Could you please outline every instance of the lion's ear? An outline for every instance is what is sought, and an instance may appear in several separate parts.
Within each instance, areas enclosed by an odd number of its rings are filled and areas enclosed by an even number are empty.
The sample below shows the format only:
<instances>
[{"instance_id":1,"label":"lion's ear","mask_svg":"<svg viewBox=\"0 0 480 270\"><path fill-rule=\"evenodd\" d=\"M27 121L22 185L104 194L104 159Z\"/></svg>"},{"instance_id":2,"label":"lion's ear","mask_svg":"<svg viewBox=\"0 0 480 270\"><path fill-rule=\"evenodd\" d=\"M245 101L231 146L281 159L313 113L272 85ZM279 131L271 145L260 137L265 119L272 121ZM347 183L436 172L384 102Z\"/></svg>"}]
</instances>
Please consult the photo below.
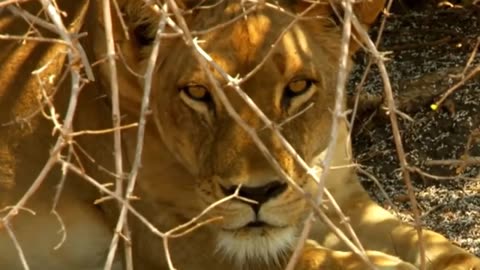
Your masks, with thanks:
<instances>
[{"instance_id":1,"label":"lion's ear","mask_svg":"<svg viewBox=\"0 0 480 270\"><path fill-rule=\"evenodd\" d=\"M353 11L363 27L367 28L371 26L375 21L378 16L382 11L385 5L386 0L360 0L358 1L354 1ZM318 7L313 10L313 13L316 15L324 16L332 18L332 22L333 21L341 23L344 12L341 4L342 0L320 0L320 3L316 2ZM312 5L312 3L304 0L296 0L295 2L297 6L296 11L300 12ZM361 46L358 43L358 39L352 39L350 46L350 52L353 53ZM356 34L355 28L353 31L354 35Z\"/></svg>"},{"instance_id":2,"label":"lion's ear","mask_svg":"<svg viewBox=\"0 0 480 270\"><path fill-rule=\"evenodd\" d=\"M176 0L177 5L181 8L185 10L185 9L189 9L193 8L198 5L201 4L202 1L194 0Z\"/></svg>"},{"instance_id":3,"label":"lion's ear","mask_svg":"<svg viewBox=\"0 0 480 270\"><path fill-rule=\"evenodd\" d=\"M385 5L385 0L363 0L354 5L354 11L357 17L360 21L363 24L368 27L369 26L374 23L374 22L383 9Z\"/></svg>"},{"instance_id":4,"label":"lion's ear","mask_svg":"<svg viewBox=\"0 0 480 270\"><path fill-rule=\"evenodd\" d=\"M353 8L355 14L362 24L366 26L370 26L372 24L383 9L385 5L386 0L351 0L355 2ZM313 12L319 15L334 16L342 16L343 12L342 5L341 6L342 0L322 0L315 2L318 8L315 8ZM299 0L295 0L291 2L296 4L296 12L301 12L312 5L311 1Z\"/></svg>"},{"instance_id":5,"label":"lion's ear","mask_svg":"<svg viewBox=\"0 0 480 270\"><path fill-rule=\"evenodd\" d=\"M354 5L354 12L357 17L362 24L363 27L367 28L371 26L375 21L378 16L384 8L385 0L362 0ZM350 53L355 53L361 46L358 38L353 38L350 43ZM357 37L357 30L353 29L353 34Z\"/></svg>"},{"instance_id":6,"label":"lion's ear","mask_svg":"<svg viewBox=\"0 0 480 270\"><path fill-rule=\"evenodd\" d=\"M120 99L121 109L134 114L139 110L142 97L142 76L144 72L143 66L146 58L149 54L151 45L154 41L156 28L158 24L158 15L152 7L144 3L146 1L126 0L117 0L118 10L111 4L110 11L113 37L115 45L116 60L117 66L117 76ZM104 8L102 1L96 1L95 12L96 20L90 23L89 31L91 32L95 41L94 51L97 59L103 59L107 53L107 45L105 41L105 23L103 14ZM109 89L111 77L110 69L106 61L101 61L98 68L101 74L103 84L105 88Z\"/></svg>"},{"instance_id":7,"label":"lion's ear","mask_svg":"<svg viewBox=\"0 0 480 270\"><path fill-rule=\"evenodd\" d=\"M132 114L137 113L140 107L142 96L143 80L142 76L145 71L146 60L150 56L151 46L153 44L161 15L158 7L154 1L124 0L116 0L118 9L114 8L113 1L110 9L112 28L117 56L118 85L122 109L128 111ZM107 54L107 49L105 41L105 24L103 16L104 7L101 1L96 1L96 15L97 19L90 28L95 35L96 45L94 49L96 55L99 60ZM177 5L182 9L190 9L202 1L196 0L176 0ZM110 70L107 63L104 61L99 65L99 69L105 82L110 82ZM110 87L106 83L105 87Z\"/></svg>"}]
</instances>

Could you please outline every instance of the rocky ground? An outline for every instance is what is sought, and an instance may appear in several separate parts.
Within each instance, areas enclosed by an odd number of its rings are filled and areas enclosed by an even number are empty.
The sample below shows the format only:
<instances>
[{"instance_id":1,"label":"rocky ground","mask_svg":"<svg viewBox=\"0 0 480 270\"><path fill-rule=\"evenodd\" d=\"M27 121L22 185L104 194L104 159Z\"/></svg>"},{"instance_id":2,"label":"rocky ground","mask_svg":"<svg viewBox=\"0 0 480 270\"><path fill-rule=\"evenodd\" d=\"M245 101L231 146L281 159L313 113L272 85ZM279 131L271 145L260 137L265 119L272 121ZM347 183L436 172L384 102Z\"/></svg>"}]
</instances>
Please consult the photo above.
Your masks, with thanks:
<instances>
[{"instance_id":1,"label":"rocky ground","mask_svg":"<svg viewBox=\"0 0 480 270\"><path fill-rule=\"evenodd\" d=\"M439 100L444 93L476 69L480 71L480 53L476 53L475 49L480 41L480 7L459 8L448 8L444 7L392 15L388 17L379 48L390 53L387 66L399 108L410 117L400 117L399 122L407 159L411 167L411 174L424 225L445 235L461 246L480 256L480 72L468 80L460 87L435 111L430 108L431 104ZM367 173L360 173L363 182L374 198L406 220L412 221L411 209L394 145L390 122L383 109L378 104L362 110L356 120L353 135L356 160ZM381 79L376 68L372 68L362 89L372 97L379 97L383 88ZM361 52L356 58L357 65L352 76L349 87L352 95L357 88L369 58ZM393 207L379 189L373 178L377 178L392 201ZM378 27L372 29L373 36L378 35Z\"/></svg>"}]
</instances>

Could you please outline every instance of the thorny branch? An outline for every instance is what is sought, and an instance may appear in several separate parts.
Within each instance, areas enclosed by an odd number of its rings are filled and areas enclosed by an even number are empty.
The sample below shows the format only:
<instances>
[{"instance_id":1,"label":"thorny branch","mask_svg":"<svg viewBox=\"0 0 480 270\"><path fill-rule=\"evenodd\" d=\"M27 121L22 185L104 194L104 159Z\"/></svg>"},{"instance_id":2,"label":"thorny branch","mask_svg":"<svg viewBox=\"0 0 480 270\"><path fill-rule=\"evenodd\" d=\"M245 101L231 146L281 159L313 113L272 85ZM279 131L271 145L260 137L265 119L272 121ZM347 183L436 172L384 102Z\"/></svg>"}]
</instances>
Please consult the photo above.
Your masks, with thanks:
<instances>
[{"instance_id":1,"label":"thorny branch","mask_svg":"<svg viewBox=\"0 0 480 270\"><path fill-rule=\"evenodd\" d=\"M408 164L406 158L402 142L398 125L397 113L395 107L392 88L386 67L381 54L377 49L375 45L366 32L359 21L354 18L352 19L353 25L359 34L369 50L374 56L377 62L376 63L379 68L382 78L384 86L384 92L387 102L389 115L396 148L408 194L412 205L412 211L414 215L415 222L415 226L417 230L418 238L418 245L420 253L420 270L426 270L426 260L424 244L422 236L422 224L420 218L420 213L415 195L408 168Z\"/></svg>"},{"instance_id":2,"label":"thorny branch","mask_svg":"<svg viewBox=\"0 0 480 270\"><path fill-rule=\"evenodd\" d=\"M19 209L23 208L32 195L38 190L49 172L54 166L63 147L68 144L68 139L63 136L59 136L50 156L42 170L29 188L20 199L1 220L4 227L9 228L10 222L17 213ZM83 59L85 65L86 63L86 71L89 67L88 61L82 57L83 50L77 41L72 40L70 37L69 32L63 24L59 14L50 1L46 0L42 0L41 2L49 17L53 22L58 30L59 34L64 41L68 43L70 49L68 52L68 60L70 64L76 63L79 58ZM70 102L61 129L61 134L63 135L67 134L71 131L73 118L76 110L77 98L81 90L80 83L82 79L78 69L72 68L71 71L71 90L72 92ZM24 255L20 246L9 229L9 234L17 249L24 269L28 270L29 268ZM93 73L90 73L92 77L93 79Z\"/></svg>"},{"instance_id":3,"label":"thorny branch","mask_svg":"<svg viewBox=\"0 0 480 270\"><path fill-rule=\"evenodd\" d=\"M19 37L0 34L0 39L15 39L41 42L58 43L68 48L68 63L71 80L71 92L70 102L64 119L57 119L53 104L47 102L50 97L44 96L50 113L46 114L54 124L59 136L45 165L22 198L15 204L1 220L2 227L6 229L18 252L23 268L29 270L28 263L11 227L10 221L14 218L40 186L49 172L56 163L61 165L63 174L54 203L53 212L57 204L64 178L68 171L73 172L118 202L120 211L104 270L111 269L119 240L122 234L125 238L126 270L133 270L127 218L127 213L131 214L147 227L152 233L163 240L167 261L170 269L175 269L168 246L169 239L181 237L208 223L216 221L222 217L215 217L202 221L203 217L214 208L232 199L240 199L237 188L235 193L212 204L190 221L164 232L159 231L154 224L133 208L129 201L133 194L137 176L140 168L144 134L149 108L150 95L156 62L162 38L172 38L182 35L191 47L198 61L214 86L214 90L231 116L246 131L278 173L306 198L313 208L301 234L299 243L286 269L293 269L304 243L308 236L314 215L318 217L342 240L358 255L373 268L352 228L329 192L324 187L324 182L333 157L333 151L338 135L338 125L345 121L345 110L342 103L347 75L348 45L351 38L352 24L368 49L373 55L384 79L385 93L398 155L411 201L420 239L422 235L420 216L410 180L409 173L413 168L408 165L402 145L391 88L381 54L356 19L352 11L352 0L343 0L342 4L344 9L342 43L338 77L336 88L336 103L332 113L333 123L325 159L319 168L309 166L296 152L290 144L281 134L279 129L280 125L272 122L242 89L240 85L258 71L280 41L283 35L301 19L318 19L304 16L318 3L313 1L310 7L300 14L290 14L276 5L259 1L244 1L254 4L245 8L243 13L228 21L204 30L190 31L183 17L185 13L181 11L174 0L167 0L165 5L160 8L156 5L160 18L145 74L141 75L145 82L141 107L139 122L123 126L121 124L119 93L116 62L117 55L112 28L110 0L103 0L103 20L105 28L107 49L107 61L111 76L110 81L113 125L111 129L96 131L83 130L74 131L72 125L82 84L84 79L75 64L80 62L88 80L94 79L92 70L85 53L76 36L64 26L54 1L50 0L39 0L46 12L51 22L39 18L12 4L19 4L30 0L5 0L0 5L15 15L59 35L59 38L48 38L32 36ZM256 5L264 5L292 17L291 22L283 31L259 64L242 78L235 77L225 72L200 46L196 36L227 26L256 10ZM235 110L221 89L219 83L212 74L211 67L220 74L264 123L280 140L283 146L318 185L320 192L317 197L311 198L282 168L263 143L254 129L247 124ZM117 179L114 192L86 174L83 169L73 164L70 159L74 154L73 147L75 135L113 133L114 145L115 175ZM122 188L124 184L123 159L121 145L121 130L138 126L136 151L131 171L128 174L125 192ZM343 222L352 241L330 220L319 205L323 195L331 203ZM421 254L421 268L425 269L425 251L420 240L419 247ZM460 84L480 72L478 67L467 74ZM125 35L129 35L121 15L118 13ZM67 145L69 150L66 159L60 155ZM175 31L168 33L164 31L167 24ZM116 2L112 0L116 11L120 12ZM436 163L458 163L449 160ZM457 162L470 163L471 159ZM454 91L455 85L445 96ZM318 168L322 171L319 177Z\"/></svg>"},{"instance_id":4,"label":"thorny branch","mask_svg":"<svg viewBox=\"0 0 480 270\"><path fill-rule=\"evenodd\" d=\"M121 120L119 94L118 74L117 72L115 48L112 24L112 20L110 0L102 0L103 21L105 30L105 35L107 47L107 59L110 77L109 79L110 83L112 111L112 118L114 130L113 133L114 155L116 179L115 184L115 191L118 196L123 196L124 174L123 166L121 130L119 128L121 125ZM127 218L125 214L123 214L118 222L104 269L107 270L111 269L117 246L119 234L121 233L128 239L130 239L130 231L129 231ZM124 241L125 262L127 270L133 270L133 263L131 247L128 241ZM118 206L122 209L122 213L125 211L123 206L119 203Z\"/></svg>"},{"instance_id":5,"label":"thorny branch","mask_svg":"<svg viewBox=\"0 0 480 270\"><path fill-rule=\"evenodd\" d=\"M104 269L110 269L120 233L126 223L126 210L130 211L145 224L150 227L153 232L164 239L166 255L170 268L174 269L168 249L168 237L171 235L182 236L174 233L185 226L195 226L185 232L196 228L195 219L166 233L161 233L149 222L129 206L128 199L133 190L136 176L140 163L141 150L150 89L150 83L162 32L167 20L170 26L175 26L171 18L162 19L155 41L145 79L146 81L138 134L137 149L134 165L129 178L127 191L124 197L120 188L123 184L120 178L116 185L117 189L114 194L68 162L59 157L60 150L72 139L71 122L75 108L79 90L78 83L80 78L78 73L72 71L73 81L72 89L78 89L77 92L72 93L71 103L63 125L57 124L61 135L47 164L42 172L32 186L32 193L37 189L53 165L59 162L66 168L82 176L103 191L117 200L122 207L108 258ZM263 62L242 79L238 80L232 77L219 68L204 51L200 48L191 35L174 1L168 2L176 18L180 23L180 27L175 29L180 29L195 50L197 58L203 65L204 69L216 86L216 90L230 114L248 132L271 163L299 192L304 192L281 167L255 133L233 109L226 96L224 96L207 65L212 65L227 79L237 92L255 111L269 128L279 137L286 148L304 168L310 176L318 182L319 188L323 191L323 183L332 155L332 150L336 140L336 128L333 129L331 136L332 140L323 165L324 171L319 179L315 170L303 161L288 142L280 133L277 127L245 93L239 86L242 80L246 80L251 76L261 67ZM115 48L113 42L110 8L110 0L103 0L104 7L103 12L107 44L107 58L111 76L110 80L112 93L112 107L114 140L116 172L117 178L123 175L120 139L120 118L118 94L118 81L116 77ZM342 104L343 86L346 79L346 58L348 54L348 46L345 45L342 59L340 76L337 89L337 103L333 116L335 125L343 119ZM310 201L317 214L328 222L335 233L342 239L360 256L369 263L357 239L356 243L360 249L350 242L346 236L330 222L318 206L321 196L313 199L304 194ZM49 13L55 27L55 31L67 31L61 24L61 20L54 6L47 0L42 0L42 3ZM296 15L289 26L283 31L282 35L309 11L316 4L312 4L303 14ZM68 34L59 33L66 44L73 44ZM88 62L84 61L84 65L90 78L93 78ZM347 27L344 42L348 43L350 31ZM329 193L325 190L328 199L339 210ZM347 1L350 11L346 13L347 19L351 16L351 2ZM280 35L269 54L282 37ZM308 225L302 235L308 235ZM16 207L22 207L24 203L20 201ZM83 57L83 48L78 49ZM291 260L292 266L295 262L295 257ZM68 136L69 140L64 140L64 136ZM339 211L339 215L346 219ZM23 257L21 250L19 255ZM30 193L24 195L29 197ZM8 213L5 220L9 217Z\"/></svg>"}]
</instances>

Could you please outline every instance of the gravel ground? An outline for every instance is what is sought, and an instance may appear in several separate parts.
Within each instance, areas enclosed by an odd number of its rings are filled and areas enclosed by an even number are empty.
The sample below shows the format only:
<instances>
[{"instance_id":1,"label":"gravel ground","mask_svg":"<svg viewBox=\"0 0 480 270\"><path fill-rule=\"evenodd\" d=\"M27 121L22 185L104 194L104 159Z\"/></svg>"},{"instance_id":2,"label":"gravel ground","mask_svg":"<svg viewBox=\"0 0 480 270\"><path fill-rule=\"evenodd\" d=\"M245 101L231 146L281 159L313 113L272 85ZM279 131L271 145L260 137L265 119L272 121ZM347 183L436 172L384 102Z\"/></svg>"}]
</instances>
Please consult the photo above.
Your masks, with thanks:
<instances>
[{"instance_id":1,"label":"gravel ground","mask_svg":"<svg viewBox=\"0 0 480 270\"><path fill-rule=\"evenodd\" d=\"M380 47L380 51L390 51L387 67L400 110L407 113L411 120L404 117L399 120L403 142L407 159L413 170L411 174L417 199L421 210L423 225L445 235L459 245L480 256L480 72L452 94L437 111L430 110L430 104L438 100L445 91L462 79L461 75L480 67L480 53L472 54L480 37L480 8L472 7L467 9L432 9L401 15L393 15L388 18ZM390 123L380 106L365 106L357 118L354 130L354 150L357 161L366 171L379 180L393 203L393 207L384 197L372 178L360 172L362 182L376 200L399 215L403 220L412 221L411 210L394 146ZM382 82L376 69L373 67L363 88L365 92L373 96L379 96L382 88ZM357 65L352 76L349 87L352 94L360 80L368 60L366 56L360 53L356 58ZM468 165L462 165L455 161L476 158L476 162ZM439 160L448 160L447 165L440 166L431 164ZM466 64L473 54L474 59L464 73ZM371 33L375 36L379 28L374 28Z\"/></svg>"}]
</instances>

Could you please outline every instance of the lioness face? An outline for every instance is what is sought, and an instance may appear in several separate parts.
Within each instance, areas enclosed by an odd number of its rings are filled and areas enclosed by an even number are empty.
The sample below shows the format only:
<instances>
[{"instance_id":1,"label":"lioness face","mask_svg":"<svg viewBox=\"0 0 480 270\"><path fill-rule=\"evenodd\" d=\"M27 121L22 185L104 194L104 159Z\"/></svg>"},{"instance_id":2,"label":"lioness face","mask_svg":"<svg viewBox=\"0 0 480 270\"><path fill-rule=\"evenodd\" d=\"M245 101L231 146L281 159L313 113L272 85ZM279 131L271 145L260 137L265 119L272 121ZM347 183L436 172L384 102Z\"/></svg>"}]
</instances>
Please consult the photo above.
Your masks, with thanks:
<instances>
[{"instance_id":1,"label":"lioness face","mask_svg":"<svg viewBox=\"0 0 480 270\"><path fill-rule=\"evenodd\" d=\"M165 144L190 173L195 176L198 197L205 207L233 193L239 188L239 195L255 202L234 199L215 208L210 214L224 218L213 225L218 237L218 249L237 260L258 259L271 261L288 250L294 244L299 226L304 218L308 205L299 193L282 179L244 129L230 116L215 90L215 86L182 39L165 40L159 61L162 70L154 80L154 116ZM264 61L259 69L240 86L270 120L279 126L282 134L305 161L311 165L319 154L326 149L332 120L331 112L335 102L335 86L340 42L331 42L340 38L340 30L326 18L320 19L300 20L283 33L293 19L277 10L263 8L219 29L200 36L200 45L228 75L242 78ZM258 135L262 142L288 175L307 192L315 193L315 184L281 144L280 141L218 71L213 73L220 89L228 98L233 108ZM239 4L227 4L225 0L212 9L200 10L197 15L187 19L192 30L202 30L233 19L243 11ZM307 16L324 15L325 6L313 10ZM297 4L284 6L292 12L297 12ZM269 50L278 38L278 43L268 56ZM171 69L162 69L163 65L177 68ZM215 18L215 21L207 21L203 18Z\"/></svg>"}]
</instances>

